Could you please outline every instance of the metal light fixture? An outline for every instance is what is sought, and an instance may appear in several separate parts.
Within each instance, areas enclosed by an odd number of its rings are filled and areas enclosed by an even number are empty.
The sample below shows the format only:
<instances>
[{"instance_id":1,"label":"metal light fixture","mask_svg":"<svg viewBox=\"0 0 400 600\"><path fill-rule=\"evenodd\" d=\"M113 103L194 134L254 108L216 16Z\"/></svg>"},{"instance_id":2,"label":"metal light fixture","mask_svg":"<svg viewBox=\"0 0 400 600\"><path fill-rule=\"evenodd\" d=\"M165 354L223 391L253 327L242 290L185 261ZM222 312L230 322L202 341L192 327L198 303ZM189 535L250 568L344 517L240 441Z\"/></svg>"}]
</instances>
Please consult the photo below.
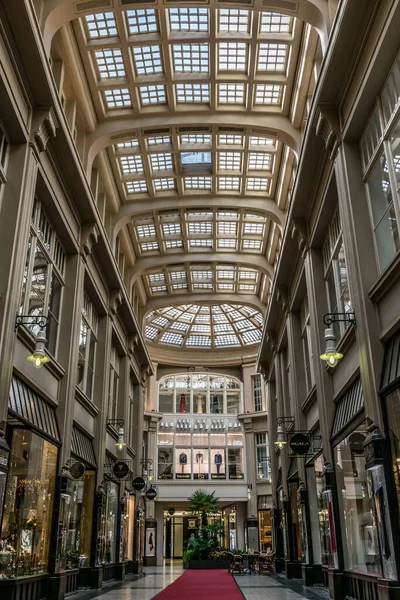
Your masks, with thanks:
<instances>
[{"instance_id":1,"label":"metal light fixture","mask_svg":"<svg viewBox=\"0 0 400 600\"><path fill-rule=\"evenodd\" d=\"M124 420L120 419L107 419L106 425L118 425L118 439L115 445L116 445L117 449L121 451L127 444L126 443L124 439Z\"/></svg>"},{"instance_id":2,"label":"metal light fixture","mask_svg":"<svg viewBox=\"0 0 400 600\"><path fill-rule=\"evenodd\" d=\"M352 324L355 328L356 326L355 312L348 312L344 313L328 313L324 315L323 320L326 326L324 339L326 344L325 351L320 357L323 360L333 369L343 357L343 354L337 351L336 346L336 340L333 328L330 326L335 322L346 322Z\"/></svg>"},{"instance_id":3,"label":"metal light fixture","mask_svg":"<svg viewBox=\"0 0 400 600\"><path fill-rule=\"evenodd\" d=\"M281 450L287 443L287 442L282 424L278 424L277 429L277 437L275 442L274 442Z\"/></svg>"},{"instance_id":4,"label":"metal light fixture","mask_svg":"<svg viewBox=\"0 0 400 600\"><path fill-rule=\"evenodd\" d=\"M30 326L35 325L40 328L35 337L35 348L33 353L26 358L32 363L35 368L39 369L46 363L50 362L50 358L45 354L45 346L47 342L45 328L49 319L45 316L39 315L17 315L15 323L15 330L21 326Z\"/></svg>"}]
</instances>

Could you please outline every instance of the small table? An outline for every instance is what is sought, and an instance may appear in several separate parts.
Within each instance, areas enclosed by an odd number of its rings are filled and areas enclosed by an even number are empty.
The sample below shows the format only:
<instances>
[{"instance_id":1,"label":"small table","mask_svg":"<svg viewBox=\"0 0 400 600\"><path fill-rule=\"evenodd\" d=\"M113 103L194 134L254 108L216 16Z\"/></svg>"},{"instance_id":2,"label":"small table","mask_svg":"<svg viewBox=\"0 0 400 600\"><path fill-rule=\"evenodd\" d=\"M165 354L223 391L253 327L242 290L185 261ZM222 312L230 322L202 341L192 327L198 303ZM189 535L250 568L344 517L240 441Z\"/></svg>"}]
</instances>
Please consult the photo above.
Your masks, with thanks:
<instances>
[{"instance_id":1,"label":"small table","mask_svg":"<svg viewBox=\"0 0 400 600\"><path fill-rule=\"evenodd\" d=\"M243 560L247 560L247 567L244 571L245 573L254 574L260 574L259 568L259 564L258 555L254 555L247 554L243 555Z\"/></svg>"}]
</instances>

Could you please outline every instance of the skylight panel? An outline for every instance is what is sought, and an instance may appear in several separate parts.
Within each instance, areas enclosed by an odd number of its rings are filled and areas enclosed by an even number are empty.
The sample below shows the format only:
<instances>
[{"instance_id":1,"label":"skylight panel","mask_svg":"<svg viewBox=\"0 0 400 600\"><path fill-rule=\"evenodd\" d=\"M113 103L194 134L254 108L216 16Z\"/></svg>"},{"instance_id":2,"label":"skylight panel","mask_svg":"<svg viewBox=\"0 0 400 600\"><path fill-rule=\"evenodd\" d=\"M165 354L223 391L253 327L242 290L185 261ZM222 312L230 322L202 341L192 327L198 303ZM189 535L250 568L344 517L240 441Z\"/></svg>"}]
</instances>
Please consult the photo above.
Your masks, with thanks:
<instances>
[{"instance_id":1,"label":"skylight panel","mask_svg":"<svg viewBox=\"0 0 400 600\"><path fill-rule=\"evenodd\" d=\"M191 329L191 332L196 333L203 333L211 335L211 326L209 325L193 325Z\"/></svg>"},{"instance_id":2,"label":"skylight panel","mask_svg":"<svg viewBox=\"0 0 400 600\"><path fill-rule=\"evenodd\" d=\"M108 110L109 109L113 109L131 107L132 105L130 94L128 88L123 88L119 89L104 90L104 95Z\"/></svg>"},{"instance_id":3,"label":"skylight panel","mask_svg":"<svg viewBox=\"0 0 400 600\"><path fill-rule=\"evenodd\" d=\"M145 180L139 180L135 181L125 182L126 188L128 193L134 193L147 192L147 184Z\"/></svg>"},{"instance_id":4,"label":"skylight panel","mask_svg":"<svg viewBox=\"0 0 400 600\"><path fill-rule=\"evenodd\" d=\"M219 71L238 71L243 72L247 70L247 66L248 44L243 42L221 42L218 44L219 58Z\"/></svg>"},{"instance_id":5,"label":"skylight panel","mask_svg":"<svg viewBox=\"0 0 400 600\"><path fill-rule=\"evenodd\" d=\"M257 71L277 72L281 72L285 70L286 66L288 51L288 44L266 43L259 44Z\"/></svg>"},{"instance_id":6,"label":"skylight panel","mask_svg":"<svg viewBox=\"0 0 400 600\"><path fill-rule=\"evenodd\" d=\"M216 324L214 325L214 329L215 333L234 333L234 331L233 326L228 323L223 323L221 324Z\"/></svg>"},{"instance_id":7,"label":"skylight panel","mask_svg":"<svg viewBox=\"0 0 400 600\"><path fill-rule=\"evenodd\" d=\"M221 279L226 279L233 280L234 278L234 272L233 270L219 269L218 270L218 278Z\"/></svg>"},{"instance_id":8,"label":"skylight panel","mask_svg":"<svg viewBox=\"0 0 400 600\"><path fill-rule=\"evenodd\" d=\"M207 164L211 164L211 156L212 158L211 152L192 151L190 152L181 152L181 161L182 165L192 165Z\"/></svg>"},{"instance_id":9,"label":"skylight panel","mask_svg":"<svg viewBox=\"0 0 400 600\"><path fill-rule=\"evenodd\" d=\"M141 250L144 251L148 251L159 250L159 247L157 242L146 242L141 244Z\"/></svg>"},{"instance_id":10,"label":"skylight panel","mask_svg":"<svg viewBox=\"0 0 400 600\"><path fill-rule=\"evenodd\" d=\"M192 272L192 276L193 280L212 280L213 278L213 271L193 270Z\"/></svg>"},{"instance_id":11,"label":"skylight panel","mask_svg":"<svg viewBox=\"0 0 400 600\"><path fill-rule=\"evenodd\" d=\"M139 145L139 143L137 139L133 139L125 141L121 142L118 142L116 146L117 146L118 149L127 148L137 148Z\"/></svg>"},{"instance_id":12,"label":"skylight panel","mask_svg":"<svg viewBox=\"0 0 400 600\"><path fill-rule=\"evenodd\" d=\"M151 293L155 293L166 292L167 290L167 286L165 285L160 285L158 286L152 286L151 289Z\"/></svg>"},{"instance_id":13,"label":"skylight panel","mask_svg":"<svg viewBox=\"0 0 400 600\"><path fill-rule=\"evenodd\" d=\"M213 321L216 323L228 323L228 320L225 314L214 314L213 317Z\"/></svg>"},{"instance_id":14,"label":"skylight panel","mask_svg":"<svg viewBox=\"0 0 400 600\"><path fill-rule=\"evenodd\" d=\"M188 8L172 8L168 10L170 27L171 31L186 32L208 32L208 9L204 8L197 8L192 7Z\"/></svg>"},{"instance_id":15,"label":"skylight panel","mask_svg":"<svg viewBox=\"0 0 400 600\"><path fill-rule=\"evenodd\" d=\"M119 160L123 174L139 173L143 173L143 164L141 155L137 154L138 155L120 156Z\"/></svg>"},{"instance_id":16,"label":"skylight panel","mask_svg":"<svg viewBox=\"0 0 400 600\"><path fill-rule=\"evenodd\" d=\"M182 232L180 223L165 223L162 225L163 229L163 234L168 236L169 235L181 235Z\"/></svg>"},{"instance_id":17,"label":"skylight panel","mask_svg":"<svg viewBox=\"0 0 400 600\"><path fill-rule=\"evenodd\" d=\"M171 279L173 280L177 280L186 279L186 271L171 271L170 274Z\"/></svg>"},{"instance_id":18,"label":"skylight panel","mask_svg":"<svg viewBox=\"0 0 400 600\"><path fill-rule=\"evenodd\" d=\"M132 48L136 73L138 75L146 75L158 73L162 73L163 71L160 48L157 44L153 46L138 46Z\"/></svg>"},{"instance_id":19,"label":"skylight panel","mask_svg":"<svg viewBox=\"0 0 400 600\"><path fill-rule=\"evenodd\" d=\"M150 283L159 282L165 282L165 277L164 273L154 273L148 275L148 280L149 278Z\"/></svg>"},{"instance_id":20,"label":"skylight panel","mask_svg":"<svg viewBox=\"0 0 400 600\"><path fill-rule=\"evenodd\" d=\"M218 143L221 145L243 145L243 137L242 135L230 134L222 134L218 136Z\"/></svg>"},{"instance_id":21,"label":"skylight panel","mask_svg":"<svg viewBox=\"0 0 400 600\"><path fill-rule=\"evenodd\" d=\"M242 280L256 280L257 278L257 272L253 271L240 271L239 274L239 279Z\"/></svg>"},{"instance_id":22,"label":"skylight panel","mask_svg":"<svg viewBox=\"0 0 400 600\"><path fill-rule=\"evenodd\" d=\"M218 283L218 291L234 291L234 285L230 283ZM233 329L232 330L233 332Z\"/></svg>"},{"instance_id":23,"label":"skylight panel","mask_svg":"<svg viewBox=\"0 0 400 600\"><path fill-rule=\"evenodd\" d=\"M218 248L236 248L236 246L237 244L235 239L223 238L219 239L218 240Z\"/></svg>"},{"instance_id":24,"label":"skylight panel","mask_svg":"<svg viewBox=\"0 0 400 600\"><path fill-rule=\"evenodd\" d=\"M190 239L189 242L190 247L201 247L212 248L213 246L213 242L210 238L210 240L206 239Z\"/></svg>"},{"instance_id":25,"label":"skylight panel","mask_svg":"<svg viewBox=\"0 0 400 600\"><path fill-rule=\"evenodd\" d=\"M161 316L158 316L157 318L153 320L153 324L155 324L163 328L171 322L166 318Z\"/></svg>"},{"instance_id":26,"label":"skylight panel","mask_svg":"<svg viewBox=\"0 0 400 600\"><path fill-rule=\"evenodd\" d=\"M158 31L158 25L156 11L153 9L136 9L126 11L126 16L129 34L133 34L152 33Z\"/></svg>"},{"instance_id":27,"label":"skylight panel","mask_svg":"<svg viewBox=\"0 0 400 600\"><path fill-rule=\"evenodd\" d=\"M219 169L224 170L234 170L241 171L242 156L242 152L218 152L219 165Z\"/></svg>"},{"instance_id":28,"label":"skylight panel","mask_svg":"<svg viewBox=\"0 0 400 600\"><path fill-rule=\"evenodd\" d=\"M207 336L202 336L192 335L187 338L186 345L189 346L207 347L211 347L211 337Z\"/></svg>"},{"instance_id":29,"label":"skylight panel","mask_svg":"<svg viewBox=\"0 0 400 600\"><path fill-rule=\"evenodd\" d=\"M186 332L188 329L188 325L184 323L178 322L180 321L175 321L171 326L170 328L176 330ZM180 285L186 285L184 284L177 284ZM173 287L175 287L174 285Z\"/></svg>"},{"instance_id":30,"label":"skylight panel","mask_svg":"<svg viewBox=\"0 0 400 600\"><path fill-rule=\"evenodd\" d=\"M153 171L162 171L169 170L173 169L172 154L170 153L160 153L156 154L150 154L151 164Z\"/></svg>"},{"instance_id":31,"label":"skylight panel","mask_svg":"<svg viewBox=\"0 0 400 600\"><path fill-rule=\"evenodd\" d=\"M262 12L261 25L260 29L261 33L290 33L292 28L292 18L288 16L278 13L266 12Z\"/></svg>"},{"instance_id":32,"label":"skylight panel","mask_svg":"<svg viewBox=\"0 0 400 600\"><path fill-rule=\"evenodd\" d=\"M196 177L185 177L184 180L185 189L199 189L210 190L211 188L211 177L205 177L197 176L199 177L194 176Z\"/></svg>"},{"instance_id":33,"label":"skylight panel","mask_svg":"<svg viewBox=\"0 0 400 600\"><path fill-rule=\"evenodd\" d=\"M122 54L120 48L115 48L113 49L104 49L95 51L95 56L99 73L101 79L112 78L125 77L125 69Z\"/></svg>"},{"instance_id":34,"label":"skylight panel","mask_svg":"<svg viewBox=\"0 0 400 600\"><path fill-rule=\"evenodd\" d=\"M139 87L141 102L142 106L153 104L166 104L166 89L164 85L160 84L158 85L141 86Z\"/></svg>"},{"instance_id":35,"label":"skylight panel","mask_svg":"<svg viewBox=\"0 0 400 600\"><path fill-rule=\"evenodd\" d=\"M192 285L193 289L200 289L198 290L205 289L212 290L213 288L213 283L193 283Z\"/></svg>"},{"instance_id":36,"label":"skylight panel","mask_svg":"<svg viewBox=\"0 0 400 600\"><path fill-rule=\"evenodd\" d=\"M218 222L218 234L227 235L236 235L237 233L237 223L235 222L229 222L222 221ZM233 272L229 272L227 273L231 273L233 278ZM221 271L219 271L219 276L220 275Z\"/></svg>"},{"instance_id":37,"label":"skylight panel","mask_svg":"<svg viewBox=\"0 0 400 600\"><path fill-rule=\"evenodd\" d=\"M276 105L280 105L282 102L283 92L283 88L281 85L263 84L257 84L256 87L255 104Z\"/></svg>"},{"instance_id":38,"label":"skylight panel","mask_svg":"<svg viewBox=\"0 0 400 600\"><path fill-rule=\"evenodd\" d=\"M263 235L264 231L264 224L260 223L256 223L248 222L244 224L244 233L246 234L259 235Z\"/></svg>"},{"instance_id":39,"label":"skylight panel","mask_svg":"<svg viewBox=\"0 0 400 600\"><path fill-rule=\"evenodd\" d=\"M169 240L164 242L167 249L180 248L184 247L183 246L183 244L182 240Z\"/></svg>"},{"instance_id":40,"label":"skylight panel","mask_svg":"<svg viewBox=\"0 0 400 600\"><path fill-rule=\"evenodd\" d=\"M219 86L219 102L222 104L244 104L245 84L241 83L220 83Z\"/></svg>"},{"instance_id":41,"label":"skylight panel","mask_svg":"<svg viewBox=\"0 0 400 600\"><path fill-rule=\"evenodd\" d=\"M228 190L239 191L240 189L240 178L238 177L219 177L218 180L218 189L221 190Z\"/></svg>"},{"instance_id":42,"label":"skylight panel","mask_svg":"<svg viewBox=\"0 0 400 600\"><path fill-rule=\"evenodd\" d=\"M111 37L118 35L114 13L110 12L105 13L99 13L88 15L85 18L89 36L91 39Z\"/></svg>"},{"instance_id":43,"label":"skylight panel","mask_svg":"<svg viewBox=\"0 0 400 600\"><path fill-rule=\"evenodd\" d=\"M158 331L156 328L150 326L146 326L145 331L145 337L150 340L154 340L156 338Z\"/></svg>"},{"instance_id":44,"label":"skylight panel","mask_svg":"<svg viewBox=\"0 0 400 600\"><path fill-rule=\"evenodd\" d=\"M155 179L154 182L154 187L156 191L173 190L175 189L175 179L173 178L161 178L159 179Z\"/></svg>"},{"instance_id":45,"label":"skylight panel","mask_svg":"<svg viewBox=\"0 0 400 600\"><path fill-rule=\"evenodd\" d=\"M249 292L254 293L255 291L255 286L250 284L239 284L239 291L244 292Z\"/></svg>"},{"instance_id":46,"label":"skylight panel","mask_svg":"<svg viewBox=\"0 0 400 600\"><path fill-rule=\"evenodd\" d=\"M261 331L258 329L254 329L243 333L242 338L245 344L250 344L255 343L261 341Z\"/></svg>"},{"instance_id":47,"label":"skylight panel","mask_svg":"<svg viewBox=\"0 0 400 600\"><path fill-rule=\"evenodd\" d=\"M189 228L189 234L199 234L197 233L206 234L212 234L213 225L212 222L204 221L201 221L197 222L189 222L188 226Z\"/></svg>"},{"instance_id":48,"label":"skylight panel","mask_svg":"<svg viewBox=\"0 0 400 600\"><path fill-rule=\"evenodd\" d=\"M249 157L248 168L252 170L271 170L272 166L272 154L263 152L250 152Z\"/></svg>"},{"instance_id":49,"label":"skylight panel","mask_svg":"<svg viewBox=\"0 0 400 600\"><path fill-rule=\"evenodd\" d=\"M269 191L270 181L268 178L264 178L248 177L247 180L246 189L249 191Z\"/></svg>"},{"instance_id":50,"label":"skylight panel","mask_svg":"<svg viewBox=\"0 0 400 600\"><path fill-rule=\"evenodd\" d=\"M149 224L145 225L137 225L136 227L137 233L139 238L150 237L154 237L156 234L155 226L152 224Z\"/></svg>"},{"instance_id":51,"label":"skylight panel","mask_svg":"<svg viewBox=\"0 0 400 600\"><path fill-rule=\"evenodd\" d=\"M209 69L209 47L208 43L188 43L184 44L173 44L173 53L174 71L178 73L208 73Z\"/></svg>"},{"instance_id":52,"label":"skylight panel","mask_svg":"<svg viewBox=\"0 0 400 600\"><path fill-rule=\"evenodd\" d=\"M273 139L267 137L259 136L251 136L250 139L250 145L268 145L275 146L277 142Z\"/></svg>"},{"instance_id":53,"label":"skylight panel","mask_svg":"<svg viewBox=\"0 0 400 600\"><path fill-rule=\"evenodd\" d=\"M172 287L173 290L179 290L186 289L188 288L187 283L180 283L176 284L173 284Z\"/></svg>"},{"instance_id":54,"label":"skylight panel","mask_svg":"<svg viewBox=\"0 0 400 600\"><path fill-rule=\"evenodd\" d=\"M209 103L210 99L210 92L208 83L180 83L175 85L176 94L176 98L178 103Z\"/></svg>"},{"instance_id":55,"label":"skylight panel","mask_svg":"<svg viewBox=\"0 0 400 600\"><path fill-rule=\"evenodd\" d=\"M171 143L171 137L167 135L168 136L159 136L151 137L147 138L147 142L150 146L152 145L169 144Z\"/></svg>"},{"instance_id":56,"label":"skylight panel","mask_svg":"<svg viewBox=\"0 0 400 600\"><path fill-rule=\"evenodd\" d=\"M176 345L180 346L180 344L181 346L183 341L183 337L182 335L168 332L165 332L162 336L160 340L160 342Z\"/></svg>"},{"instance_id":57,"label":"skylight panel","mask_svg":"<svg viewBox=\"0 0 400 600\"><path fill-rule=\"evenodd\" d=\"M249 26L250 22L249 15L249 11L241 9L219 9L219 32L249 33Z\"/></svg>"},{"instance_id":58,"label":"skylight panel","mask_svg":"<svg viewBox=\"0 0 400 600\"><path fill-rule=\"evenodd\" d=\"M211 135L207 134L183 134L185 135L181 135L181 144L195 144L210 145L211 143Z\"/></svg>"},{"instance_id":59,"label":"skylight panel","mask_svg":"<svg viewBox=\"0 0 400 600\"><path fill-rule=\"evenodd\" d=\"M229 335L230 334L227 335L219 335L215 337L215 345L216 347L227 346L236 346L241 345L237 336L233 334Z\"/></svg>"},{"instance_id":60,"label":"skylight panel","mask_svg":"<svg viewBox=\"0 0 400 600\"><path fill-rule=\"evenodd\" d=\"M261 250L261 244L262 244L261 240L256 240L244 239L243 242L243 247L244 249Z\"/></svg>"}]
</instances>

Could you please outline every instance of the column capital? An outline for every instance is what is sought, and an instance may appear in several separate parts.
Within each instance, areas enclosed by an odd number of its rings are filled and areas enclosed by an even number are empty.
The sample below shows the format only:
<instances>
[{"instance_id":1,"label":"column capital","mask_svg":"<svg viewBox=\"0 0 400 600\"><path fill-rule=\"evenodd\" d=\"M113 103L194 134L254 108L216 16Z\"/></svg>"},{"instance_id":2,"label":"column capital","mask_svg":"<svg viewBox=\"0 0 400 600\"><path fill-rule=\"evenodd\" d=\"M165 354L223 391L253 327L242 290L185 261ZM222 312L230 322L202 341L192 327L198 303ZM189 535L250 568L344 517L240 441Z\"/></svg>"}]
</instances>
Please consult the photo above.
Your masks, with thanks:
<instances>
[{"instance_id":1,"label":"column capital","mask_svg":"<svg viewBox=\"0 0 400 600\"><path fill-rule=\"evenodd\" d=\"M301 253L303 259L308 249L308 239L306 223L304 219L292 219L291 224L291 238L297 240L298 248Z\"/></svg>"},{"instance_id":2,"label":"column capital","mask_svg":"<svg viewBox=\"0 0 400 600\"><path fill-rule=\"evenodd\" d=\"M333 105L326 103L321 103L318 107L317 116L316 131L317 135L323 137L325 144L325 149L329 152L329 156L332 161L334 160L338 149L342 141L341 139L339 118L337 110Z\"/></svg>"},{"instance_id":3,"label":"column capital","mask_svg":"<svg viewBox=\"0 0 400 600\"><path fill-rule=\"evenodd\" d=\"M33 114L32 121L32 131L30 141L30 145L34 150L37 156L46 150L49 139L56 136L56 130L58 126L58 122L53 108L49 108L51 109L38 111Z\"/></svg>"},{"instance_id":4,"label":"column capital","mask_svg":"<svg viewBox=\"0 0 400 600\"><path fill-rule=\"evenodd\" d=\"M111 316L115 316L117 312L119 307L121 306L123 299L123 295L121 290L115 290L111 292L110 297L110 301L109 305L110 313Z\"/></svg>"},{"instance_id":5,"label":"column capital","mask_svg":"<svg viewBox=\"0 0 400 600\"><path fill-rule=\"evenodd\" d=\"M83 226L81 234L81 255L85 258L91 255L92 251L92 247L97 243L100 235L100 232L98 228L96 223L90 223Z\"/></svg>"}]
</instances>

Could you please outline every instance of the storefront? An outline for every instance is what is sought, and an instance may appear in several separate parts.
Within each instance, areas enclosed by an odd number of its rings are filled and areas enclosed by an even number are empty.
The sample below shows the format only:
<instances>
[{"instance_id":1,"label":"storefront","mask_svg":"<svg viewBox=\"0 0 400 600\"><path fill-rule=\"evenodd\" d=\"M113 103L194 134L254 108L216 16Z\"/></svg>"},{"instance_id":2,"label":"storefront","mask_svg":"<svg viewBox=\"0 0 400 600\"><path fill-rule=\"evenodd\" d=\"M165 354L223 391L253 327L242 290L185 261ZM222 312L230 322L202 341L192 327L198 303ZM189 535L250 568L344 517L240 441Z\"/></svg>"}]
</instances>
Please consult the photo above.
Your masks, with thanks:
<instances>
[{"instance_id":1,"label":"storefront","mask_svg":"<svg viewBox=\"0 0 400 600\"><path fill-rule=\"evenodd\" d=\"M258 508L258 520L259 542L259 548L261 552L267 552L268 550L272 550L273 545L272 540L272 518L270 504L270 496L258 496L257 500Z\"/></svg>"},{"instance_id":2,"label":"storefront","mask_svg":"<svg viewBox=\"0 0 400 600\"><path fill-rule=\"evenodd\" d=\"M13 581L22 578L47 575L51 569L51 550L54 508L56 492L59 435L55 411L53 407L23 382L20 378L13 376L9 400L9 417L6 433L7 440L11 449L7 481L5 493L0 545L2 556L0 563L0 579Z\"/></svg>"},{"instance_id":3,"label":"storefront","mask_svg":"<svg viewBox=\"0 0 400 600\"><path fill-rule=\"evenodd\" d=\"M301 578L302 545L300 525L300 519L299 510L300 506L298 497L299 481L297 458L291 458L290 461L287 476L287 485L288 495L286 499L283 499L283 511L285 526L285 535L287 542L287 546L285 558L285 567L286 573L289 578Z\"/></svg>"}]
</instances>

